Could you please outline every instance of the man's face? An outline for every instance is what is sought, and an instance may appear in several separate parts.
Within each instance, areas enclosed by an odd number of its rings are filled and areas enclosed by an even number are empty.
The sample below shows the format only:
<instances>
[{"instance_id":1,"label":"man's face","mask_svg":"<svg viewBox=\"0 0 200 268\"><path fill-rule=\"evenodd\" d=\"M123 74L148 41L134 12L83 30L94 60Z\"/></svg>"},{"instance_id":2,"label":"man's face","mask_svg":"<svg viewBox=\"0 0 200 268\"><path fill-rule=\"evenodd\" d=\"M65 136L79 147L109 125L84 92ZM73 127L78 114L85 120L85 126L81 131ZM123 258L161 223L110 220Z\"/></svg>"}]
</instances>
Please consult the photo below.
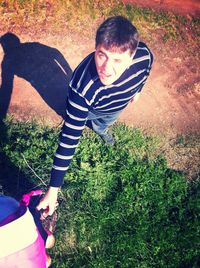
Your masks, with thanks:
<instances>
[{"instance_id":1,"label":"man's face","mask_svg":"<svg viewBox=\"0 0 200 268\"><path fill-rule=\"evenodd\" d=\"M130 65L132 61L132 59L130 51L128 50L124 52L119 52L106 50L102 45L98 45L96 49L95 54L95 62L98 74L101 82L105 85L109 85L116 81L122 74Z\"/></svg>"}]
</instances>

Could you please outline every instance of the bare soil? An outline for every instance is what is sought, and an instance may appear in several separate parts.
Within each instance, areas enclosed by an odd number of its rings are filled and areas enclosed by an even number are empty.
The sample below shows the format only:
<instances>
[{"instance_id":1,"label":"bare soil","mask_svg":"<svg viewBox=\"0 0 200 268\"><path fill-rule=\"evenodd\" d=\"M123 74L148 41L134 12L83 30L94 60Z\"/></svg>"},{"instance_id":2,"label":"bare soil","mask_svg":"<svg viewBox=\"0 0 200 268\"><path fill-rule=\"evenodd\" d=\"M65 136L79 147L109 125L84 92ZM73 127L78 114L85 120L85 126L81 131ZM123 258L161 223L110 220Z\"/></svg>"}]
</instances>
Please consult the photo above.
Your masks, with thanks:
<instances>
[{"instance_id":1,"label":"bare soil","mask_svg":"<svg viewBox=\"0 0 200 268\"><path fill-rule=\"evenodd\" d=\"M189 43L186 44L175 39L162 43L163 32L158 29L155 36L155 33L146 40L141 36L142 41L146 42L154 54L154 64L149 78L138 101L130 103L120 116L119 121L124 123L130 126L142 128L144 132L159 136L161 141L158 150L158 154L163 152L166 156L170 167L177 170L183 171L187 174L188 178L197 178L199 171L199 140L191 138L195 135L200 133L200 102L199 47L193 41L192 37L189 37ZM57 126L61 124L63 119L56 108L56 104L66 106L61 94L65 95L65 86L59 87L54 83L52 87L48 87L55 76L53 65L55 68L55 61L51 56L48 62L44 62L42 53L38 52L33 49L30 55L21 55L16 63L18 68L22 68L24 76L15 74L12 89L10 89L11 97L8 104L8 113L18 120L30 120L35 119L40 122L53 126ZM0 35L2 36L7 32L11 32L18 36L23 44L32 43L46 46L47 50L54 48L63 55L73 71L84 57L94 50L94 40L96 25L90 25L86 33L80 33L70 32L63 28L58 34L52 33L51 28L47 31L37 27L37 22L34 27L26 29L26 27L6 26L0 23ZM168 10L172 12L186 16L190 19L193 16L199 17L200 3L198 0L185 0L183 5L181 1L157 0L128 1L146 7L152 7L157 10ZM191 139L191 146L185 145L183 140L177 143L177 135L184 134ZM0 62L2 62L4 57L4 51L0 45ZM6 74L4 78L9 85L10 77ZM25 76L26 71L30 72L28 78ZM34 87L34 79L38 82ZM62 83L64 83L63 76L61 76ZM1 76L0 85L3 80Z\"/></svg>"},{"instance_id":2,"label":"bare soil","mask_svg":"<svg viewBox=\"0 0 200 268\"><path fill-rule=\"evenodd\" d=\"M167 11L165 10L170 11L177 14L186 15L199 16L200 14L200 1L198 0L186 0L182 1L178 0L123 0L124 3L128 3L136 5L143 7L147 7L152 8L158 11L163 11L161 10Z\"/></svg>"},{"instance_id":3,"label":"bare soil","mask_svg":"<svg viewBox=\"0 0 200 268\"><path fill-rule=\"evenodd\" d=\"M200 112L200 93L199 70L198 56L193 53L189 54L185 52L185 44L174 41L170 41L165 44L158 39L156 43L149 40L144 40L150 47L154 55L154 64L149 78L137 103L132 102L123 112L119 120L130 126L141 127L146 130L156 133L164 133L168 132L175 133L188 133L195 132L199 133L200 127L200 122L199 118ZM62 121L62 117L56 113L45 99L41 97L40 91L34 87L30 80L15 75L13 88L8 112L18 119L29 120L35 118L51 125L57 125ZM19 30L11 29L20 39L22 43L31 42L38 42L52 48L55 48L62 53L66 60L73 70L84 57L94 49L94 26L90 37L74 33L68 33L63 30L63 34L56 35L51 35L51 32L47 33L40 32L36 34L26 33L23 31L20 35ZM200 5L199 1L189 0L184 1L184 5L179 1L164 0L160 1L156 0L152 1L123 1L140 5L159 9L161 8L180 13L198 15ZM0 46L0 61L2 61L4 56L3 50ZM1 35L6 33L7 29L0 27ZM157 37L162 39L162 32L159 32ZM33 73L37 71L38 65L32 71Z\"/></svg>"}]
</instances>

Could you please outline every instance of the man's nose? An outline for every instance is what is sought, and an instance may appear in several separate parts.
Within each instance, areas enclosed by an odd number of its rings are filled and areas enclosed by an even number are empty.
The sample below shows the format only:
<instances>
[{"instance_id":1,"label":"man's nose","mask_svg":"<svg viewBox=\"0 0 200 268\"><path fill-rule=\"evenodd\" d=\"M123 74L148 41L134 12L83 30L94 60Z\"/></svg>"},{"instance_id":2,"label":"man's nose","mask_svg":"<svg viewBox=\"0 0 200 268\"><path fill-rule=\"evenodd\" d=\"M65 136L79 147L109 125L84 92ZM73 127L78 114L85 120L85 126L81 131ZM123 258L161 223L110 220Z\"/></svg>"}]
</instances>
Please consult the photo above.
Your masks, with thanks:
<instances>
[{"instance_id":1,"label":"man's nose","mask_svg":"<svg viewBox=\"0 0 200 268\"><path fill-rule=\"evenodd\" d=\"M112 71L113 68L112 63L110 60L106 60L104 63L103 67L104 71L108 74Z\"/></svg>"}]
</instances>

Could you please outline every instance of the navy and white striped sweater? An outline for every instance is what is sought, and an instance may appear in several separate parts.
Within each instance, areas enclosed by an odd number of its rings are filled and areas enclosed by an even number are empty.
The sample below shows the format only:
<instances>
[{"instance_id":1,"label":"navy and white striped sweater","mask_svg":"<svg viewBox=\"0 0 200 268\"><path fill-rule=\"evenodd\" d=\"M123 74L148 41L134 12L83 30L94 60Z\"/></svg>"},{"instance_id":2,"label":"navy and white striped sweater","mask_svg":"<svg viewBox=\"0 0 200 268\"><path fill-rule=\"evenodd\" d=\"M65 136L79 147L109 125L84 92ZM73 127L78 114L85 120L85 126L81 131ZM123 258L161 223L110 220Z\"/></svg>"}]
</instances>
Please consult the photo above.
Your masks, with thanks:
<instances>
[{"instance_id":1,"label":"navy and white striped sweater","mask_svg":"<svg viewBox=\"0 0 200 268\"><path fill-rule=\"evenodd\" d=\"M122 74L120 78L110 85L103 85L98 76L95 64L94 56L94 52L87 56L79 65L75 70L69 85L69 94L66 106L66 115L65 120L60 137L58 148L55 154L51 175L50 186L56 187L60 187L62 184L64 176L68 168L86 123L89 110L94 109L102 113L110 113L119 111L125 108L134 95L141 91L149 74L152 65L153 59L152 53L150 51L144 43L140 42L133 58L131 66Z\"/></svg>"}]
</instances>

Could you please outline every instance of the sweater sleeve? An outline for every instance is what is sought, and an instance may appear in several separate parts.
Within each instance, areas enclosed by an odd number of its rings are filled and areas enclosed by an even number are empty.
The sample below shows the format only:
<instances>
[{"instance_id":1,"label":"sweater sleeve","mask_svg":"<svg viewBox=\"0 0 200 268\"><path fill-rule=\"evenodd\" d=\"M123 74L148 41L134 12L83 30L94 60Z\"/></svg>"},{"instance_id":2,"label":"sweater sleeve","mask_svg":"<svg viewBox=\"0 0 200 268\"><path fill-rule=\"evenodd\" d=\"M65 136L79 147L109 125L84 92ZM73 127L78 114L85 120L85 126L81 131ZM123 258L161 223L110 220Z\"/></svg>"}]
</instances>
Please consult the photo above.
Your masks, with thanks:
<instances>
[{"instance_id":1,"label":"sweater sleeve","mask_svg":"<svg viewBox=\"0 0 200 268\"><path fill-rule=\"evenodd\" d=\"M78 93L72 89L70 89L66 107L66 117L60 135L58 147L55 154L54 158L53 165L51 172L50 186L56 187L60 187L63 183L63 179L69 167L71 161L75 152L75 150L78 145L79 140L82 134L83 129L84 129L88 114L88 106L84 98Z\"/></svg>"},{"instance_id":2,"label":"sweater sleeve","mask_svg":"<svg viewBox=\"0 0 200 268\"><path fill-rule=\"evenodd\" d=\"M136 63L138 67L139 68L145 70L143 73L142 82L138 88L136 92L136 94L141 92L145 84L147 79L149 76L152 66L154 60L153 55L148 47L142 43L145 47L143 52L144 54L143 61L139 62Z\"/></svg>"}]
</instances>

